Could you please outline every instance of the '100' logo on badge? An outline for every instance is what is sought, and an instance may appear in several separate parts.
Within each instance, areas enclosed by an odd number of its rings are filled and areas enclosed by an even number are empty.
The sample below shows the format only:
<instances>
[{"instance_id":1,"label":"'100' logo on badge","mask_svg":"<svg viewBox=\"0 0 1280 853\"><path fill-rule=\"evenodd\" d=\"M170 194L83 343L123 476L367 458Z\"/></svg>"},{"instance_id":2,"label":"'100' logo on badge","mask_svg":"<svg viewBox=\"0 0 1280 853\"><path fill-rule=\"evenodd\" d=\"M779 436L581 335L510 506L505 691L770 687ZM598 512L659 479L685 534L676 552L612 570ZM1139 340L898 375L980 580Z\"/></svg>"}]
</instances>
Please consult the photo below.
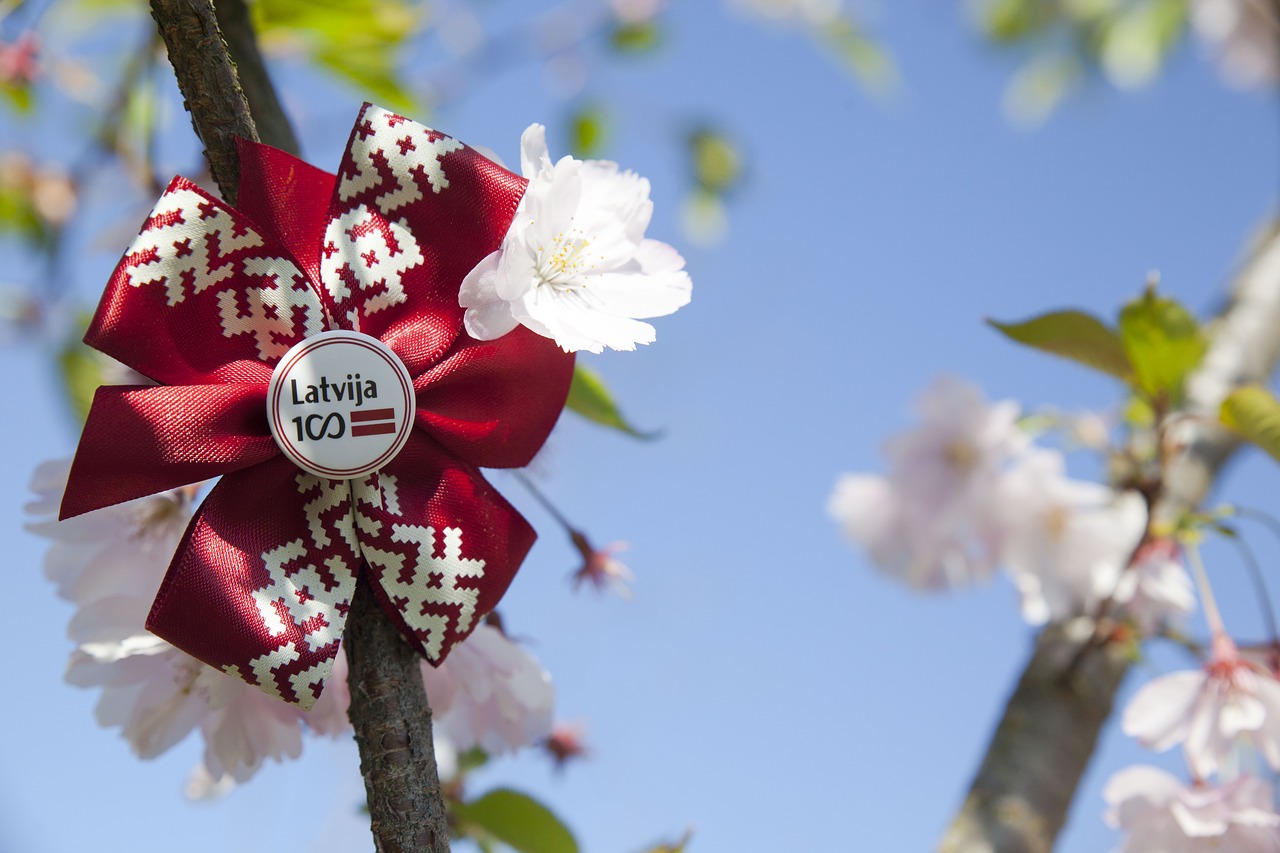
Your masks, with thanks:
<instances>
[{"instance_id":1,"label":"'100' logo on badge","mask_svg":"<svg viewBox=\"0 0 1280 853\"><path fill-rule=\"evenodd\" d=\"M352 480L377 470L395 457L405 444L412 426L414 397L411 379L402 361L383 343L365 334L347 331L329 331L306 339L289 350L276 366L268 389L267 412L271 431L281 451L303 469L320 477Z\"/></svg>"}]
</instances>

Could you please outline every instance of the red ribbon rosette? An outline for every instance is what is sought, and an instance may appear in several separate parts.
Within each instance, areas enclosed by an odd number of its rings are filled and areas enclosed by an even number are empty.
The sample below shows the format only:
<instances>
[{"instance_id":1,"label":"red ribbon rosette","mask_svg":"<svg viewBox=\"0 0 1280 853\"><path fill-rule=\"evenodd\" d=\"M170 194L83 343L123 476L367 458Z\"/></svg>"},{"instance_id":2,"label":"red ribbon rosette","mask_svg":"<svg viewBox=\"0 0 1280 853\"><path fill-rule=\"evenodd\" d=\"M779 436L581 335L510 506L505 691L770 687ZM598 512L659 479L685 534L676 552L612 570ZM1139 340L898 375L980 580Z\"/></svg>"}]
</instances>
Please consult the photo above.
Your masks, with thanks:
<instances>
[{"instance_id":1,"label":"red ribbon rosette","mask_svg":"<svg viewBox=\"0 0 1280 853\"><path fill-rule=\"evenodd\" d=\"M497 340L479 343L464 332L457 291L466 274L501 243L527 183L454 139L366 103L357 122L336 177L261 143L242 142L238 209L232 209L181 177L171 183L112 276L85 341L159 384L98 389L75 457L61 511L62 518L214 477L221 477L194 515L153 604L146 628L201 660L305 709L318 697L332 665L358 575L362 571L387 614L420 653L436 664L497 604L536 536L530 525L482 477L478 468L526 465L543 443L564 405L574 361L552 342L522 327ZM359 333L384 344L407 370L404 448L370 474L333 478L306 471L283 453L269 426L268 391L281 360L306 340L336 330ZM353 403L356 381L340 375L301 385L341 414L343 436L391 432L367 421L392 417L367 385ZM298 440L322 440L339 432L338 425L297 420ZM305 398L294 381L286 396Z\"/></svg>"}]
</instances>

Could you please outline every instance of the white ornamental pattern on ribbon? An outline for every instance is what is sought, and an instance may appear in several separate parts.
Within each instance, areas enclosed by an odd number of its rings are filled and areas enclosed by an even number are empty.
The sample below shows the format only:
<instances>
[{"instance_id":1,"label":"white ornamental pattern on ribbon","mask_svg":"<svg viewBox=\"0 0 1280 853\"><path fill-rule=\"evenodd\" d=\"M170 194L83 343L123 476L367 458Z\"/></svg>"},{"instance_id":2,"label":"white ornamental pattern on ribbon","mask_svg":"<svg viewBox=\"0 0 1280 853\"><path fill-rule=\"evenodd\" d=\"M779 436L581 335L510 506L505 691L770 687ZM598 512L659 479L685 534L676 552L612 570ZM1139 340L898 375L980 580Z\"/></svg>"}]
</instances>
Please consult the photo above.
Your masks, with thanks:
<instances>
[{"instance_id":1,"label":"white ornamental pattern on ribbon","mask_svg":"<svg viewBox=\"0 0 1280 853\"><path fill-rule=\"evenodd\" d=\"M162 196L120 265L131 287L164 286L166 304L172 308L230 279L247 277L263 282L260 287L231 286L216 293L223 336L229 338L245 333L253 337L259 354L266 362L280 358L298 338L319 333L325 326L324 308L302 273L290 259L268 253L264 239L247 222L191 189L179 186Z\"/></svg>"},{"instance_id":2,"label":"white ornamental pattern on ribbon","mask_svg":"<svg viewBox=\"0 0 1280 853\"><path fill-rule=\"evenodd\" d=\"M300 632L307 651L313 654L339 640L356 584L358 567L342 555L360 553L350 509L350 484L346 481L326 480L301 472L296 478L301 495L311 498L304 506L311 542L298 538L262 554L269 577L269 583L251 594L270 636L277 639ZM250 662L253 676L264 691L280 698L277 676L301 658L303 650L292 640ZM289 673L287 677L299 704L308 708L334 663L332 654L309 668ZM325 522L326 515L335 522Z\"/></svg>"},{"instance_id":3,"label":"white ornamental pattern on ribbon","mask_svg":"<svg viewBox=\"0 0 1280 853\"><path fill-rule=\"evenodd\" d=\"M442 159L449 153L463 147L461 142L410 120L375 106L368 106L364 112L362 121L357 125L349 150L353 170L340 175L337 196L346 203L358 195L385 183L387 190L376 197L375 204L383 214L390 216L398 210L423 198L422 185L426 184L432 192L439 193L450 184L443 170ZM401 180L401 176L412 176L412 180Z\"/></svg>"},{"instance_id":4,"label":"white ornamental pattern on ribbon","mask_svg":"<svg viewBox=\"0 0 1280 853\"><path fill-rule=\"evenodd\" d=\"M361 535L363 556L372 568L381 571L380 584L407 624L417 635L429 660L439 662L451 621L456 635L464 635L472 628L476 614L479 592L476 587L484 574L485 560L462 557L463 531L456 527L446 527L438 533L443 537L443 549L438 552L434 527L395 522L387 532L382 521L366 513L357 511L357 525ZM398 514L395 478L387 475L373 475L354 484L357 509L379 505L390 514ZM389 533L390 543L406 546L402 551L382 548L370 543Z\"/></svg>"},{"instance_id":5,"label":"white ornamental pattern on ribbon","mask_svg":"<svg viewBox=\"0 0 1280 853\"><path fill-rule=\"evenodd\" d=\"M339 305L349 305L348 300L356 299L356 307L348 307L348 319L358 332L359 317L405 302L406 298L401 279L405 272L423 263L424 257L419 244L402 221L390 221L362 204L331 220L326 229L321 261L321 278L332 299Z\"/></svg>"}]
</instances>

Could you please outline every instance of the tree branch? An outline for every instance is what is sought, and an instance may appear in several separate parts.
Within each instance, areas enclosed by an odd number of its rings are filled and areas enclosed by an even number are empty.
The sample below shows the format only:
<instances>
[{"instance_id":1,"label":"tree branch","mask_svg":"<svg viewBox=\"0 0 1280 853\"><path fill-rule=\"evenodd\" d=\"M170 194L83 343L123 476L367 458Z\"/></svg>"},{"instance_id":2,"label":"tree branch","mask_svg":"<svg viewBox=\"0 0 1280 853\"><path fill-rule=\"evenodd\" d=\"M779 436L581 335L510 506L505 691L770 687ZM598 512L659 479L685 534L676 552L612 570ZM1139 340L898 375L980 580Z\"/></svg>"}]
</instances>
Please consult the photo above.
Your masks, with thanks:
<instances>
[{"instance_id":1,"label":"tree branch","mask_svg":"<svg viewBox=\"0 0 1280 853\"><path fill-rule=\"evenodd\" d=\"M266 69L258 44L257 38L244 0L216 0L216 16L230 56L235 65L241 85L262 142L298 156L300 152L299 143L278 98L276 90Z\"/></svg>"},{"instance_id":2,"label":"tree branch","mask_svg":"<svg viewBox=\"0 0 1280 853\"><path fill-rule=\"evenodd\" d=\"M157 23L198 138L202 141L213 177L228 204L235 205L239 173L239 163L234 141L237 136L258 142L259 137L233 63L221 34L211 0L150 0L152 15Z\"/></svg>"},{"instance_id":3,"label":"tree branch","mask_svg":"<svg viewBox=\"0 0 1280 853\"><path fill-rule=\"evenodd\" d=\"M1048 625L1037 638L1035 650L1010 699L963 805L939 845L941 853L1047 853L1052 849L1119 689L1132 662L1115 643L1095 644L1091 620ZM1210 327L1212 342L1203 363L1188 383L1186 411L1205 417L1186 419L1193 433L1186 452L1175 457L1166 469L1154 512L1157 521L1170 521L1204 502L1219 472L1238 445L1230 433L1215 425L1221 401L1237 384L1266 381L1280 358L1280 234L1272 230L1237 276L1227 305Z\"/></svg>"},{"instance_id":4,"label":"tree branch","mask_svg":"<svg viewBox=\"0 0 1280 853\"><path fill-rule=\"evenodd\" d=\"M449 849L449 831L434 755L430 713L422 681L419 657L382 612L375 597L362 578L352 604L343 641L350 666L351 704L349 714L356 732L376 848L381 853L446 853Z\"/></svg>"},{"instance_id":5,"label":"tree branch","mask_svg":"<svg viewBox=\"0 0 1280 853\"><path fill-rule=\"evenodd\" d=\"M448 853L449 831L434 756L430 711L422 681L419 658L387 618L365 582L360 581L353 599L343 639L350 666L351 707L349 712L360 753L376 849L385 853ZM259 140L255 123L210 0L151 0L151 6L197 134L204 144L214 178L228 203L234 205L239 174L235 137ZM272 144L290 151L297 148L260 60L244 5L238 0L222 0L229 5L221 13L232 29L238 58L247 66L257 65L249 89L256 113Z\"/></svg>"}]
</instances>

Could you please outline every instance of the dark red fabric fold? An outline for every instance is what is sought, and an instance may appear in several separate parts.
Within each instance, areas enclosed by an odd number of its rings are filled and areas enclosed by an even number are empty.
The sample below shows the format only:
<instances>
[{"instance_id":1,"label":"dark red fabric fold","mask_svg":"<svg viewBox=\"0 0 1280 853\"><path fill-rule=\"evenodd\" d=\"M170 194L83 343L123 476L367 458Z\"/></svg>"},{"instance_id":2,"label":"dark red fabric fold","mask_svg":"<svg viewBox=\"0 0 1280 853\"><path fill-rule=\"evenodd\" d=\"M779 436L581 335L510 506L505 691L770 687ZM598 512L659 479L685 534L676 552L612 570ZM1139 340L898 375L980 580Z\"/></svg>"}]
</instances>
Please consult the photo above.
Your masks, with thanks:
<instances>
[{"instance_id":1,"label":"dark red fabric fold","mask_svg":"<svg viewBox=\"0 0 1280 853\"><path fill-rule=\"evenodd\" d=\"M272 146L237 138L236 142L240 160L240 178L238 187L237 208L286 249L313 282L321 282L319 264L321 247L328 218L328 207L334 191L335 176Z\"/></svg>"},{"instance_id":2,"label":"dark red fabric fold","mask_svg":"<svg viewBox=\"0 0 1280 853\"><path fill-rule=\"evenodd\" d=\"M462 280L480 260L499 247L528 182L448 136L367 103L359 116L340 167L329 214L331 223L323 251L322 272L326 286L339 290L333 319L344 328L353 328L397 345L393 347L414 376L444 354L460 333L463 311L457 300Z\"/></svg>"},{"instance_id":3,"label":"dark red fabric fold","mask_svg":"<svg viewBox=\"0 0 1280 853\"><path fill-rule=\"evenodd\" d=\"M266 386L254 384L202 386L104 386L97 390L71 469L59 517L67 518L100 508L216 477L260 463L280 453L270 434L265 411Z\"/></svg>"},{"instance_id":4,"label":"dark red fabric fold","mask_svg":"<svg viewBox=\"0 0 1280 853\"><path fill-rule=\"evenodd\" d=\"M537 536L529 524L476 470L416 433L396 460L376 474L353 485L357 527L367 572L384 609L414 646L431 662L437 664L496 606Z\"/></svg>"},{"instance_id":5,"label":"dark red fabric fold","mask_svg":"<svg viewBox=\"0 0 1280 853\"><path fill-rule=\"evenodd\" d=\"M323 480L300 471L290 461L280 458L223 477L197 511L158 592L146 624L147 629L209 665L254 684L270 694L307 708L318 697L336 654L359 567L352 521L349 483Z\"/></svg>"},{"instance_id":6,"label":"dark red fabric fold","mask_svg":"<svg viewBox=\"0 0 1280 853\"><path fill-rule=\"evenodd\" d=\"M268 382L275 362L295 343L328 327L328 319L319 295L285 249L259 230L252 221L181 177L174 179L113 273L84 340L88 345L122 362L159 383L169 385L192 385L228 382Z\"/></svg>"},{"instance_id":7,"label":"dark red fabric fold","mask_svg":"<svg viewBox=\"0 0 1280 853\"><path fill-rule=\"evenodd\" d=\"M542 446L564 407L573 374L574 357L561 351L555 343L520 326L510 333L493 341L479 342L464 334L446 357L416 377L418 427L458 457L474 465L486 467L519 467L527 464Z\"/></svg>"}]
</instances>

